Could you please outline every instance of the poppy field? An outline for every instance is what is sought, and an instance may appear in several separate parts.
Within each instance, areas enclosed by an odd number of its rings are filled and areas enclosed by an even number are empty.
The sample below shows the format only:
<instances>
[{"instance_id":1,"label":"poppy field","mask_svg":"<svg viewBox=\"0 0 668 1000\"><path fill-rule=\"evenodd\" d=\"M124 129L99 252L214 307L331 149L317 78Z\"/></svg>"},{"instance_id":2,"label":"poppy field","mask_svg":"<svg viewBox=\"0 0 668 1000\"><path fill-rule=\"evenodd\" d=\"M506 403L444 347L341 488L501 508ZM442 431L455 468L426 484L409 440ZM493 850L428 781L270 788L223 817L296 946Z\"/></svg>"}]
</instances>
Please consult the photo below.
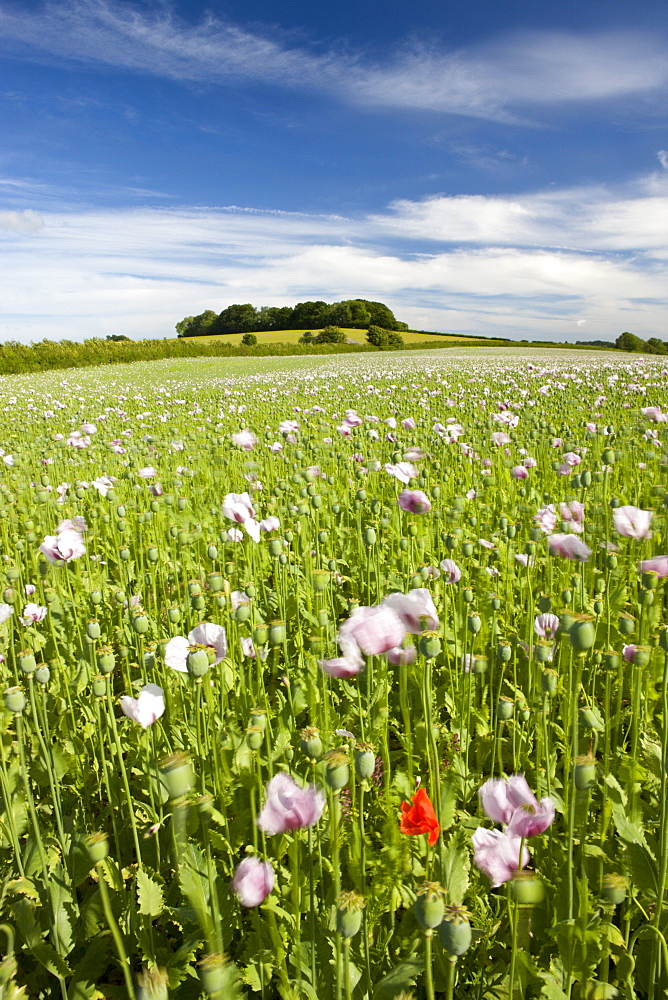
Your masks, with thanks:
<instances>
[{"instance_id":1,"label":"poppy field","mask_svg":"<svg viewBox=\"0 0 668 1000\"><path fill-rule=\"evenodd\" d=\"M293 1000L659 1000L668 994L668 728L668 452L667 371L659 359L576 352L463 348L459 351L307 358L188 360L0 379L0 677L0 998Z\"/></svg>"}]
</instances>

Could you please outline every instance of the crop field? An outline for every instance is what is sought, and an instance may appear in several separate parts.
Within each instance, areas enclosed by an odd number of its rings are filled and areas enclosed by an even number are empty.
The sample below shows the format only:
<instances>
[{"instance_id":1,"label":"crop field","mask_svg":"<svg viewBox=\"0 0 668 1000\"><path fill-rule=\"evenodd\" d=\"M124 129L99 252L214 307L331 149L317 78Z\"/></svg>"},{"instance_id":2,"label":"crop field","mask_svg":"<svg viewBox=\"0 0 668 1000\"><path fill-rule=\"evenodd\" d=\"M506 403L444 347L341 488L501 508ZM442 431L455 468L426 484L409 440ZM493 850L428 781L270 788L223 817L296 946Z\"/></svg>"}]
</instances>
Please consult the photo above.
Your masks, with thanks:
<instances>
[{"instance_id":1,"label":"crop field","mask_svg":"<svg viewBox=\"0 0 668 1000\"><path fill-rule=\"evenodd\" d=\"M442 335L424 334L414 331L402 331L401 335L405 343L437 343L446 344L450 342L466 343L469 338L459 337L455 335ZM303 329L297 330L263 331L255 333L259 344L286 343L297 343L304 333ZM195 338L205 342L223 340L236 346L240 345L244 334L220 334L222 335L205 336ZM342 328L349 339L361 344L367 344L366 331L355 328L349 329ZM316 328L310 332L315 335L321 331Z\"/></svg>"},{"instance_id":2,"label":"crop field","mask_svg":"<svg viewBox=\"0 0 668 1000\"><path fill-rule=\"evenodd\" d=\"M668 788L668 611L666 370L660 360L576 352L461 347L455 351L260 359L178 360L0 379L0 531L2 539L0 583L0 998L262 1000L660 1000L668 994Z\"/></svg>"}]
</instances>

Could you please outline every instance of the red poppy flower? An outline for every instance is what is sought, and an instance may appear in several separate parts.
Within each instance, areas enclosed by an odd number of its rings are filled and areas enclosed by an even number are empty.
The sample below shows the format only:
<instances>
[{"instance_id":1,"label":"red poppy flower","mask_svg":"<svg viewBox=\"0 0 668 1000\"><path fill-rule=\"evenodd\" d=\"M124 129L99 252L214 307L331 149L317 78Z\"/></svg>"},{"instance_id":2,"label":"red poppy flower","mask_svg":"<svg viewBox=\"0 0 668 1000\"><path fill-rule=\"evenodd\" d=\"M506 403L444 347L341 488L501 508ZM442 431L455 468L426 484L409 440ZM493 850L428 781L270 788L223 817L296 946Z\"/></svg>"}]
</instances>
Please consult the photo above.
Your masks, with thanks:
<instances>
[{"instance_id":1,"label":"red poppy flower","mask_svg":"<svg viewBox=\"0 0 668 1000\"><path fill-rule=\"evenodd\" d=\"M438 839L440 832L440 826L433 807L425 788L419 788L412 798L411 803L403 802L400 807L402 813L400 827L401 832L405 834L414 835L425 833L429 835L428 840L429 845L433 846Z\"/></svg>"}]
</instances>

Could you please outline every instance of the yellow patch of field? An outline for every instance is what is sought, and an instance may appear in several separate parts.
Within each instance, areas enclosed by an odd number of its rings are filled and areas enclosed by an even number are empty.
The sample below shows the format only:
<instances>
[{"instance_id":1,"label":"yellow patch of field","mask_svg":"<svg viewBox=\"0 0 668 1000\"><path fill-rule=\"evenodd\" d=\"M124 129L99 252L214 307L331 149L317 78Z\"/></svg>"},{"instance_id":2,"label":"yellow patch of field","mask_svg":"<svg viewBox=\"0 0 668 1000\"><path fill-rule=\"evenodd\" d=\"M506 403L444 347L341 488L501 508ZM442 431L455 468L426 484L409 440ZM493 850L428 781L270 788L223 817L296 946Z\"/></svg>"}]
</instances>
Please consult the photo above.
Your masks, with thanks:
<instances>
[{"instance_id":1,"label":"yellow patch of field","mask_svg":"<svg viewBox=\"0 0 668 1000\"><path fill-rule=\"evenodd\" d=\"M282 330L280 331L264 331L255 333L258 344L297 343L303 334L305 330ZM405 343L464 341L470 338L461 337L454 335L435 335L423 334L413 331L401 331L401 335ZM235 346L240 345L244 334L226 334L186 338L204 342L222 340ZM366 330L342 328L348 338L360 344L366 344ZM311 331L315 335L319 332L318 328Z\"/></svg>"}]
</instances>

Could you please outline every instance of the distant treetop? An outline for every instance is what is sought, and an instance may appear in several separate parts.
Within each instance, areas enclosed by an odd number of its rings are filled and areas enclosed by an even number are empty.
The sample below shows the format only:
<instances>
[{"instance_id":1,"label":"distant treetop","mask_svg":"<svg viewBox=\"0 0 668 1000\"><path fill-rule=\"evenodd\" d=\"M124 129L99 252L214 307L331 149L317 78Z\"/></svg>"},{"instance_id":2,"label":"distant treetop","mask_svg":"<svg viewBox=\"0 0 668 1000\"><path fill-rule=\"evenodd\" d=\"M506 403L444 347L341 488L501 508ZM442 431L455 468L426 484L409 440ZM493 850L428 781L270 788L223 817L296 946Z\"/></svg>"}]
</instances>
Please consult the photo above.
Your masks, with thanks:
<instances>
[{"instance_id":1,"label":"distant treetop","mask_svg":"<svg viewBox=\"0 0 668 1000\"><path fill-rule=\"evenodd\" d=\"M331 304L321 301L308 301L299 303L293 307L288 306L278 307L264 306L257 308L250 303L230 305L218 314L209 309L196 316L188 316L176 324L176 330L179 338L208 335L242 333L296 329L311 330L332 326L349 328L368 329L372 324L387 330L408 330L407 324L398 322L390 309L382 303L359 299L353 299Z\"/></svg>"}]
</instances>

